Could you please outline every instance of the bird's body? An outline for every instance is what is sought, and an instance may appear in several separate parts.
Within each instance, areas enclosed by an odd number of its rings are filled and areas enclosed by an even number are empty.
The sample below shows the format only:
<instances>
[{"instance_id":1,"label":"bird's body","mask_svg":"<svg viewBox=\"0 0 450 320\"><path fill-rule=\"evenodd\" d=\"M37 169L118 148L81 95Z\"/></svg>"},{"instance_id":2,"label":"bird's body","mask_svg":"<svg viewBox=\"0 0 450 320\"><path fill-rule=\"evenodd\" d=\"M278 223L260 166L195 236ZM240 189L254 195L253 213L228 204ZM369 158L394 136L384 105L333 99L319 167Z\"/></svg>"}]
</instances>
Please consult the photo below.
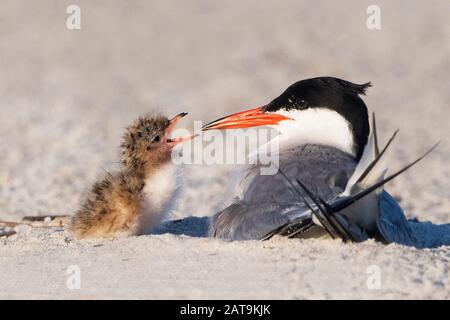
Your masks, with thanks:
<instances>
[{"instance_id":1,"label":"bird's body","mask_svg":"<svg viewBox=\"0 0 450 320\"><path fill-rule=\"evenodd\" d=\"M156 227L173 207L180 192L182 182L181 168L172 161L171 156L178 154L172 152L174 147L179 143L193 137L188 137L172 139L168 137L176 123L185 114L181 114L171 120L158 116L148 116L140 118L131 126L127 130L123 138L122 148L122 170L114 173L108 173L92 186L83 205L76 213L72 220L71 228L76 238L112 238L143 234Z\"/></svg>"},{"instance_id":2,"label":"bird's body","mask_svg":"<svg viewBox=\"0 0 450 320\"><path fill-rule=\"evenodd\" d=\"M280 117L275 122L266 124L278 130L279 134L276 138L279 146L278 159L280 169L290 180L300 179L323 198L329 200L344 191L347 182L356 167L357 161L361 156L369 134L369 127L366 107L359 95L364 93L369 84L357 85L337 78L324 77L300 81L288 88L284 93L267 105L263 106L255 117L269 117L274 114ZM272 175L261 175L260 165L251 165L243 168L239 173L238 193L234 195L233 205L216 214L212 220L211 233L225 239L258 239L300 215L306 231L313 225L311 213L302 216L303 212L308 209L304 202L289 185L285 177L279 173ZM314 232L315 236L322 234ZM212 126L217 127L215 121Z\"/></svg>"},{"instance_id":3,"label":"bird's body","mask_svg":"<svg viewBox=\"0 0 450 320\"><path fill-rule=\"evenodd\" d=\"M77 238L119 237L124 237L139 234L143 232L145 227L143 223L144 213L143 208L145 201L148 201L141 191L144 185L144 181L143 177L136 176L128 172L119 172L115 173L109 173L101 180L95 183L89 193L83 206L76 214L72 221L71 228ZM152 218L146 220L156 221L159 217L149 213Z\"/></svg>"},{"instance_id":4,"label":"bird's body","mask_svg":"<svg viewBox=\"0 0 450 320\"><path fill-rule=\"evenodd\" d=\"M278 154L278 167L275 175L263 175L259 165L250 165L238 172L238 187L231 204L216 214L211 220L211 235L228 240L267 239L275 235L306 238L327 235L347 241L363 241L372 237L388 243L394 242L421 247L426 240L415 237L410 231L418 225L410 226L411 221L407 221L399 205L383 188L384 183L391 180L419 161L432 150L401 170L385 178L388 169L387 154L396 132L380 152L374 117L371 135L367 108L360 96L364 94L370 83L360 85L332 77L322 77L298 81L267 105L223 117L204 126L202 130L247 128L264 125L276 128L279 132L276 142L280 147ZM270 149L262 147L258 152ZM448 239L444 239L442 243L449 243Z\"/></svg>"},{"instance_id":5,"label":"bird's body","mask_svg":"<svg viewBox=\"0 0 450 320\"><path fill-rule=\"evenodd\" d=\"M226 208L215 215L212 221L211 230L212 234L220 238L238 240L259 239L271 231L302 215L308 209L304 202L289 185L285 178L279 172L274 175L260 175L261 165L250 165L237 173L241 179L236 186L236 190L233 195L233 202L232 209ZM308 144L286 149L280 153L279 162L279 167L291 180L299 179L307 184L316 193L321 195L324 199L331 200L344 191L346 183L356 167L355 157L334 147ZM312 215L308 213L303 216L307 224L312 222ZM324 232L314 232L312 236L321 236Z\"/></svg>"}]
</instances>

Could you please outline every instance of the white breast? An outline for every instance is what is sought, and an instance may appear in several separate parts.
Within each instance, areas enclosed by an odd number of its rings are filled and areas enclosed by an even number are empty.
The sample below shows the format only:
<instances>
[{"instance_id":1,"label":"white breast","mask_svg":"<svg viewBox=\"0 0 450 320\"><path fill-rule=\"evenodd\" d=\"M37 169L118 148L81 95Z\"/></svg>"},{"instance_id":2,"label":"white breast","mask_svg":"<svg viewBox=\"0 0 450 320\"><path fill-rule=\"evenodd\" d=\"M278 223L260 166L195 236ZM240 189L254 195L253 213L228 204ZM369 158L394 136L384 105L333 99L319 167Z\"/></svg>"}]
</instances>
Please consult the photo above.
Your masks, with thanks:
<instances>
[{"instance_id":1,"label":"white breast","mask_svg":"<svg viewBox=\"0 0 450 320\"><path fill-rule=\"evenodd\" d=\"M283 121L278 125L274 126L280 133L279 139L280 147L291 146L297 146L305 144L316 144L332 146L352 155L355 155L353 136L349 123L345 118L335 111L324 108L310 108L312 109L284 111L278 113L293 119L293 121Z\"/></svg>"},{"instance_id":2,"label":"white breast","mask_svg":"<svg viewBox=\"0 0 450 320\"><path fill-rule=\"evenodd\" d=\"M160 223L173 209L181 192L183 179L182 166L173 164L172 162L169 162L160 168L151 176L145 181L145 186L142 192L141 208L144 227L144 231L148 232Z\"/></svg>"}]
</instances>

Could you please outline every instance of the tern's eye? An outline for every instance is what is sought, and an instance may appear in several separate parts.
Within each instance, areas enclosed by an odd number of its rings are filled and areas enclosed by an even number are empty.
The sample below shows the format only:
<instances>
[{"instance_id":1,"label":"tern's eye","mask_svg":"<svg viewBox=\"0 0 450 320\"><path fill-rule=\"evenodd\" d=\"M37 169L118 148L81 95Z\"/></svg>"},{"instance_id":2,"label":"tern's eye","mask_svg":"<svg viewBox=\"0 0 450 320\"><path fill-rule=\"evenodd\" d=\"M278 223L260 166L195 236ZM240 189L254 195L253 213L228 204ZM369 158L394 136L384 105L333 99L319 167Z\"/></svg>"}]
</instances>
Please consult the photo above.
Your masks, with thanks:
<instances>
[{"instance_id":1,"label":"tern's eye","mask_svg":"<svg viewBox=\"0 0 450 320\"><path fill-rule=\"evenodd\" d=\"M306 100L302 98L296 98L295 102L296 106L300 109L306 109L308 104Z\"/></svg>"}]
</instances>

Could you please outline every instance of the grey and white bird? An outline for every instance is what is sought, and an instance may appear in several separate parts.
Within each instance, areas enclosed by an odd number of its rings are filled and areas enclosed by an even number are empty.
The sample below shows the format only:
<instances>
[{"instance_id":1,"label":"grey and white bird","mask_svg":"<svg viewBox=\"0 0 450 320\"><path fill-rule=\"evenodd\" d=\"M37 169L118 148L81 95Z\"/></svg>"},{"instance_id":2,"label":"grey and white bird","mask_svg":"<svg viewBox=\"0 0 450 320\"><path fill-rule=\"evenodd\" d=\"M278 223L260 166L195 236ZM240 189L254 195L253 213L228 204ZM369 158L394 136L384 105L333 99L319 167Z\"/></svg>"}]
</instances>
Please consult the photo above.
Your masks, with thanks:
<instances>
[{"instance_id":1,"label":"grey and white bird","mask_svg":"<svg viewBox=\"0 0 450 320\"><path fill-rule=\"evenodd\" d=\"M297 82L290 86L278 97L266 105L223 117L204 126L202 130L222 130L263 126L269 126L278 130L279 158L279 171L274 175L261 175L261 163L247 165L239 172L234 197L231 204L216 214L211 221L210 234L215 237L232 240L267 239L275 235L306 238L327 236L358 242L373 238L386 243L394 242L419 247L433 247L450 243L450 225L437 226L430 224L422 224L415 220L407 220L399 204L383 189L383 185L419 161L436 147L432 148L421 157L396 173L387 176L389 154L396 132L381 151L379 146L374 115L371 131L367 107L361 97L372 84L358 84L332 77L318 77ZM435 237L427 237L427 231L435 232Z\"/></svg>"}]
</instances>

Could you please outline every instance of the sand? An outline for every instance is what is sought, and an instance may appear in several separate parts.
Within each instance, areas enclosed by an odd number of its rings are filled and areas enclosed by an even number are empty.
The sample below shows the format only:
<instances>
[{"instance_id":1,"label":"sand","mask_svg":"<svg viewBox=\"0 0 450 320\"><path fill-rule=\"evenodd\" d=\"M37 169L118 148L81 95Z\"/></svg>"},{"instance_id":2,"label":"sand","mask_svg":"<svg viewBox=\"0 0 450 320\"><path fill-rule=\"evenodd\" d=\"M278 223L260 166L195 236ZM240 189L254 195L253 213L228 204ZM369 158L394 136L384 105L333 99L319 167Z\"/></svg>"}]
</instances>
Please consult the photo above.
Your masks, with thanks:
<instances>
[{"instance_id":1,"label":"sand","mask_svg":"<svg viewBox=\"0 0 450 320\"><path fill-rule=\"evenodd\" d=\"M371 111L376 111L381 139L385 141L395 128L400 128L399 142L393 154L392 167L399 168L438 140L443 140L437 151L419 165L388 185L388 190L399 198L407 216L441 223L450 222L450 145L448 141L450 121L450 79L450 26L447 22L450 5L449 1L376 1L382 11L382 29L375 31L366 29L366 2L345 1L338 7L335 1L205 1L104 2L78 1L82 11L82 30L70 31L65 26L67 3L56 1L10 1L0 4L0 220L18 221L28 215L72 214L78 206L87 187L103 172L117 167L119 141L124 127L137 116L156 109L170 116L185 110L191 114L181 124L190 129L194 120L208 121L243 108L267 103L295 81L314 76L331 75L360 83L372 80L373 85L365 100ZM450 299L449 267L450 247L422 250L395 245L384 245L370 241L360 244L345 244L336 240L289 240L277 238L270 241L226 242L205 237L206 219L214 213L223 195L230 167L220 165L190 165L185 167L186 188L178 207L168 220L183 219L178 222L167 222L154 234L118 240L76 241L62 228L34 228L24 225L0 231L16 231L14 235L0 238L0 298L169 298L262 298L285 299L322 298L425 298ZM67 269L73 265L78 266L81 273L81 289L69 289ZM374 269L380 281L373 289Z\"/></svg>"}]
</instances>

